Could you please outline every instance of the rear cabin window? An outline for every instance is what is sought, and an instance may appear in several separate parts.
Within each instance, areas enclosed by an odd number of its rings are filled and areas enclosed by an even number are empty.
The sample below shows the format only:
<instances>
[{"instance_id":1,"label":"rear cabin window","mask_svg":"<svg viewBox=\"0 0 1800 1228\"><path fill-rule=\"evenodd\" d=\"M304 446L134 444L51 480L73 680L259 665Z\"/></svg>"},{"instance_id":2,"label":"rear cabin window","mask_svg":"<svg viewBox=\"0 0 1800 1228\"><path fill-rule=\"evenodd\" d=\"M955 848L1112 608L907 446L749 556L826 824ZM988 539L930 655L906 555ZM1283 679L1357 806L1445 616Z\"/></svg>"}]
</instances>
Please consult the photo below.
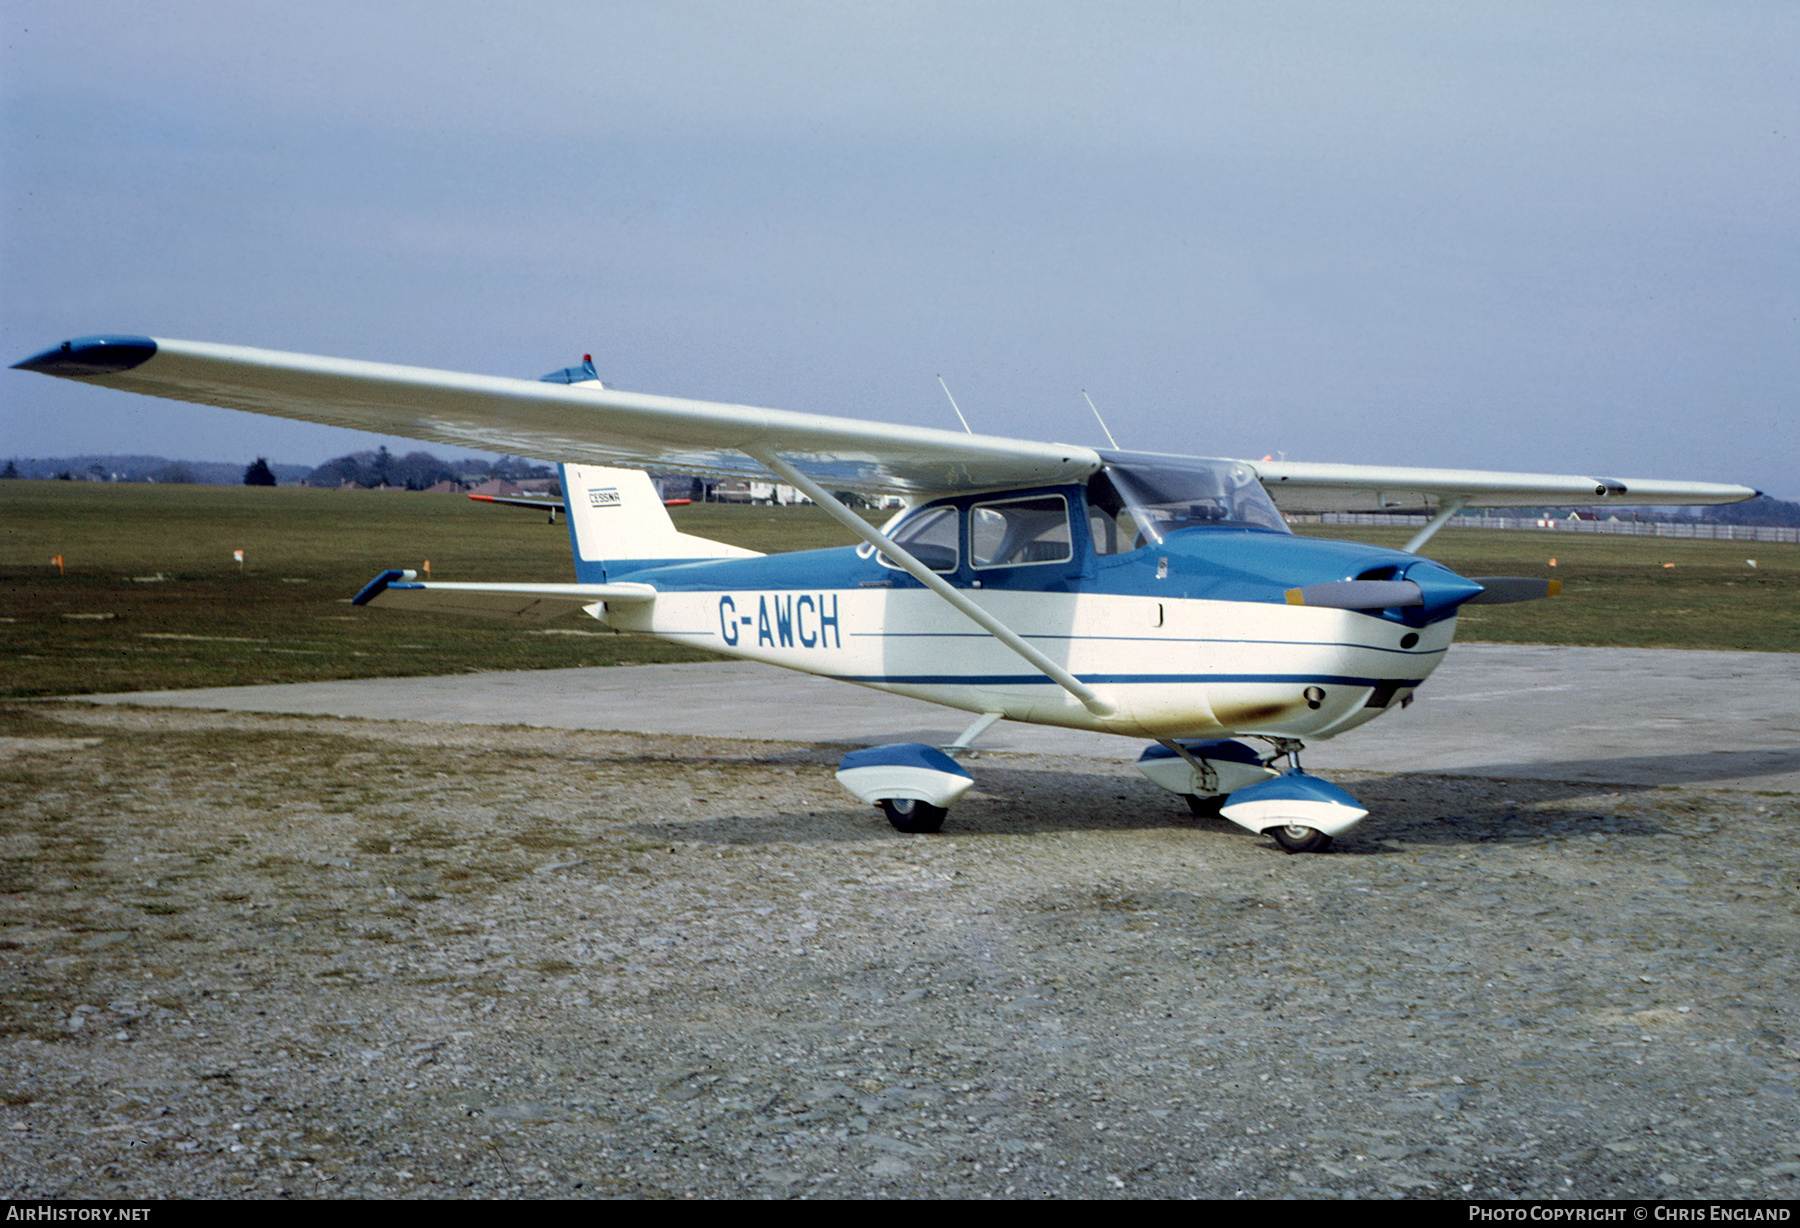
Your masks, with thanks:
<instances>
[{"instance_id":1,"label":"rear cabin window","mask_svg":"<svg viewBox=\"0 0 1800 1228\"><path fill-rule=\"evenodd\" d=\"M1062 562L1074 557L1067 504L1060 494L976 504L970 508L970 547L974 567L1005 567Z\"/></svg>"}]
</instances>

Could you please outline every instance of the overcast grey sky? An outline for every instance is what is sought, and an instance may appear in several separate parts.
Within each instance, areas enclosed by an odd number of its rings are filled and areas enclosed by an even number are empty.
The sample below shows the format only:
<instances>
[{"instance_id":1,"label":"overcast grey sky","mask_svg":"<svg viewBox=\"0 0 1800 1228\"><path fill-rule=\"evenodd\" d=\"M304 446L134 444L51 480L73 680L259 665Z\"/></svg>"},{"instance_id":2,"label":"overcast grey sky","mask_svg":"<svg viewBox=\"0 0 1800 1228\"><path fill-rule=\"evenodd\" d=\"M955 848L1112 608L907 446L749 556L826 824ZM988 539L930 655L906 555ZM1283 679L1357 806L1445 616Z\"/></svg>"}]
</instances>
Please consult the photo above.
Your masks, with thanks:
<instances>
[{"instance_id":1,"label":"overcast grey sky","mask_svg":"<svg viewBox=\"0 0 1800 1228\"><path fill-rule=\"evenodd\" d=\"M978 431L1102 444L1079 392L1090 390L1123 446L1180 452L1736 481L1800 497L1799 5L1774 4L886 4L46 3L0 0L0 351L9 363L74 334L132 332L531 377L593 353L607 382L637 390L955 428L934 376L942 373ZM0 371L0 455L146 452L197 459L319 462L374 438L149 399Z\"/></svg>"}]
</instances>

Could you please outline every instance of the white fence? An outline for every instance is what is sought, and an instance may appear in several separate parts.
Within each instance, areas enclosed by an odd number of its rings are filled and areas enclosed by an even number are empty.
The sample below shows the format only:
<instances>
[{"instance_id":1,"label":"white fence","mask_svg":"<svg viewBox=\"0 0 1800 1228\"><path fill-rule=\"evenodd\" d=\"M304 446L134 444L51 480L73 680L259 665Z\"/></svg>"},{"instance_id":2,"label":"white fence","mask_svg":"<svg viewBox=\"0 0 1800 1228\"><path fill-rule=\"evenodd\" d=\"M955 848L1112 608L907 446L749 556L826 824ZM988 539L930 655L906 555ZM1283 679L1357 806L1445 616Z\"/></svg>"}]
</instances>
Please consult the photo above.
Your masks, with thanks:
<instances>
[{"instance_id":1,"label":"white fence","mask_svg":"<svg viewBox=\"0 0 1800 1228\"><path fill-rule=\"evenodd\" d=\"M1609 520L1531 519L1491 516L1457 516L1445 527L1454 528L1572 532L1675 538L1790 543L1800 544L1800 527L1731 525L1706 522L1677 522ZM1428 517L1422 514L1394 515L1367 513L1322 513L1287 515L1289 523L1314 523L1390 527L1413 527L1426 525Z\"/></svg>"}]
</instances>

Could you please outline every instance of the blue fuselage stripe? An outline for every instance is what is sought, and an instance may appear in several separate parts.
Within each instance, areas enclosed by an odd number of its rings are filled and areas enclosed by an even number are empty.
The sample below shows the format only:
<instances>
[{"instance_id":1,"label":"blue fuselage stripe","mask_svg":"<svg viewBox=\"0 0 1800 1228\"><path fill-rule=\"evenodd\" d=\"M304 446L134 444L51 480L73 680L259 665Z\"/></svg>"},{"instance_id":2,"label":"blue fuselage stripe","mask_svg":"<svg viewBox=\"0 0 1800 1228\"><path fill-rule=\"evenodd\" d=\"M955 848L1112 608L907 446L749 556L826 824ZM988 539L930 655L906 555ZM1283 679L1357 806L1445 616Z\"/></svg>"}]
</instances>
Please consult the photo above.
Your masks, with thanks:
<instances>
[{"instance_id":1,"label":"blue fuselage stripe","mask_svg":"<svg viewBox=\"0 0 1800 1228\"><path fill-rule=\"evenodd\" d=\"M1442 656L1448 649L1402 649L1361 642L1345 641L1228 639L1213 637L1112 636L1040 633L1020 631L1021 638L1029 640L1080 642L1139 642L1170 646L1192 644L1219 644L1310 648L1340 648L1362 650L1414 657ZM847 638L892 639L991 639L985 631L956 632L884 632L850 632Z\"/></svg>"}]
</instances>

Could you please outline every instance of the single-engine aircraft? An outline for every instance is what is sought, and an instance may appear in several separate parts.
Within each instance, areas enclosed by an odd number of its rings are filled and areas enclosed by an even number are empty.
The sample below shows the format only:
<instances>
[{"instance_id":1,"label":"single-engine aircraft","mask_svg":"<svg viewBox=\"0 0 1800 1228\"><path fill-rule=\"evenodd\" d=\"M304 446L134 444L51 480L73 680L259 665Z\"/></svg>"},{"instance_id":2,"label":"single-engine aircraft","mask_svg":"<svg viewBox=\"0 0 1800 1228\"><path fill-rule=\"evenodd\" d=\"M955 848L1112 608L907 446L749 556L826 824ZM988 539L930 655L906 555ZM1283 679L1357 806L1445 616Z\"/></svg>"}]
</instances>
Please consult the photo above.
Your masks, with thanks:
<instances>
[{"instance_id":1,"label":"single-engine aircraft","mask_svg":"<svg viewBox=\"0 0 1800 1228\"><path fill-rule=\"evenodd\" d=\"M360 604L538 621L579 612L615 627L946 705L974 718L950 747L894 744L850 752L837 779L904 832L934 832L974 780L954 756L1001 718L1148 738L1138 768L1194 808L1268 835L1289 852L1320 851L1368 813L1347 792L1301 770L1303 742L1335 736L1409 702L1449 648L1461 606L1545 598L1557 588L1547 579L1459 576L1417 552L1464 507L1729 503L1758 494L1742 486L1632 479L1206 458L1036 442L627 392L605 387L590 362L529 381L203 343L111 335L73 339L16 364L17 368L144 394L493 451L559 459L577 583L495 584L422 580L409 570L384 571L354 598ZM677 531L645 472L623 466L788 482L845 526L863 545L766 556ZM1402 550L1291 535L1282 512L1424 511L1430 519ZM876 529L832 492L902 496L904 510Z\"/></svg>"}]
</instances>

